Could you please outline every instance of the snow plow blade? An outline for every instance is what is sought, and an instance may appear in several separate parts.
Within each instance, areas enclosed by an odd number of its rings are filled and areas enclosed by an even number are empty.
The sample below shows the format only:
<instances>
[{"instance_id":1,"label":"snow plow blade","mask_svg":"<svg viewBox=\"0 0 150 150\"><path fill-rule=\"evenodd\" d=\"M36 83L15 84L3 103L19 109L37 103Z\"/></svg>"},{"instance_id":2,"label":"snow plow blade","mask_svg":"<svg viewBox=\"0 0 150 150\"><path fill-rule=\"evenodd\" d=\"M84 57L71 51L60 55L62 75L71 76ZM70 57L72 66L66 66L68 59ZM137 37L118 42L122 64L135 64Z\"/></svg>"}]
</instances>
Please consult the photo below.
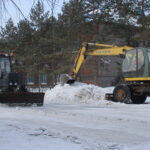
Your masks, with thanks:
<instances>
[{"instance_id":1,"label":"snow plow blade","mask_svg":"<svg viewBox=\"0 0 150 150\"><path fill-rule=\"evenodd\" d=\"M11 92L2 92L4 93L0 93L0 103L8 104L12 104L16 105L15 104L17 105L22 104L27 105L32 104L36 104L38 106L42 106L44 102L44 93L40 93L24 92L15 92L17 93Z\"/></svg>"}]
</instances>

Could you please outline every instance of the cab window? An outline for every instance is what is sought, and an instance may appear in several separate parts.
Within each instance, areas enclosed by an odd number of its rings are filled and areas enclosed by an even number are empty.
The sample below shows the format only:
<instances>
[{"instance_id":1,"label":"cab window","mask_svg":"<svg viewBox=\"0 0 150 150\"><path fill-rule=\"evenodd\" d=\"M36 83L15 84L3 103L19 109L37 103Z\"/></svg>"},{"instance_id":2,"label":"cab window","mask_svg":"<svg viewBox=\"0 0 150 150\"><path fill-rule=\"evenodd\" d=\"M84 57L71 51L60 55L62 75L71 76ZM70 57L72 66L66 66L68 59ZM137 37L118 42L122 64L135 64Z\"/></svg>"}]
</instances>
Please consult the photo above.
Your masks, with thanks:
<instances>
[{"instance_id":1,"label":"cab window","mask_svg":"<svg viewBox=\"0 0 150 150\"><path fill-rule=\"evenodd\" d=\"M10 71L10 62L8 57L0 57L0 68L2 72L5 72L9 73Z\"/></svg>"},{"instance_id":2,"label":"cab window","mask_svg":"<svg viewBox=\"0 0 150 150\"><path fill-rule=\"evenodd\" d=\"M137 70L137 69L140 70L144 64L144 55L142 50L140 49L135 49L131 51L128 51L126 54L126 56L123 62L123 67L122 65L123 72L133 72Z\"/></svg>"}]
</instances>

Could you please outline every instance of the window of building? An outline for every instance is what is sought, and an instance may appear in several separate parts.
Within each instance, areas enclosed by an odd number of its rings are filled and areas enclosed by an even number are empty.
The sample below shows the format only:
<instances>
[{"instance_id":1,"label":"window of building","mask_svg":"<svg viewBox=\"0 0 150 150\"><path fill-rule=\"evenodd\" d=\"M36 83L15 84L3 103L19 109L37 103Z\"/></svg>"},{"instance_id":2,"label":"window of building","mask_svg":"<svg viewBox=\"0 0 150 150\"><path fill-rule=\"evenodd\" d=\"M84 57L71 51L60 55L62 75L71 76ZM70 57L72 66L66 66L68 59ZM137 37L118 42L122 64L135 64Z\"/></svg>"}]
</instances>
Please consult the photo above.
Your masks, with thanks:
<instances>
[{"instance_id":1,"label":"window of building","mask_svg":"<svg viewBox=\"0 0 150 150\"><path fill-rule=\"evenodd\" d=\"M40 73L40 84L47 84L47 74L42 73L41 75Z\"/></svg>"},{"instance_id":2,"label":"window of building","mask_svg":"<svg viewBox=\"0 0 150 150\"><path fill-rule=\"evenodd\" d=\"M27 79L27 84L32 85L33 85L35 81L33 80L35 80L33 75L28 74Z\"/></svg>"}]
</instances>

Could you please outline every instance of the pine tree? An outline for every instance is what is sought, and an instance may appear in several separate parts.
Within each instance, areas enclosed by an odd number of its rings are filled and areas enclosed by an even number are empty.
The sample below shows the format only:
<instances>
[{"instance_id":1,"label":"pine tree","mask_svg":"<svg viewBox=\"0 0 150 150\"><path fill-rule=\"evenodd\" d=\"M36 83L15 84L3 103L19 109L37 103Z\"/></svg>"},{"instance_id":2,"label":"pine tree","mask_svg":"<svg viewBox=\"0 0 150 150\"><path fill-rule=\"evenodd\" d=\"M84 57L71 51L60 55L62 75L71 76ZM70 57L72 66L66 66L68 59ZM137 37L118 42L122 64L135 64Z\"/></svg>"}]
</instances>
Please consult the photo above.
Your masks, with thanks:
<instances>
[{"instance_id":1,"label":"pine tree","mask_svg":"<svg viewBox=\"0 0 150 150\"><path fill-rule=\"evenodd\" d=\"M2 51L6 50L4 51L8 52L14 50L15 50L16 46L16 41L17 41L16 37L17 29L14 25L14 24L11 18L10 18L6 24L6 26L1 28L1 30L0 35L2 44L4 47L3 46Z\"/></svg>"}]
</instances>

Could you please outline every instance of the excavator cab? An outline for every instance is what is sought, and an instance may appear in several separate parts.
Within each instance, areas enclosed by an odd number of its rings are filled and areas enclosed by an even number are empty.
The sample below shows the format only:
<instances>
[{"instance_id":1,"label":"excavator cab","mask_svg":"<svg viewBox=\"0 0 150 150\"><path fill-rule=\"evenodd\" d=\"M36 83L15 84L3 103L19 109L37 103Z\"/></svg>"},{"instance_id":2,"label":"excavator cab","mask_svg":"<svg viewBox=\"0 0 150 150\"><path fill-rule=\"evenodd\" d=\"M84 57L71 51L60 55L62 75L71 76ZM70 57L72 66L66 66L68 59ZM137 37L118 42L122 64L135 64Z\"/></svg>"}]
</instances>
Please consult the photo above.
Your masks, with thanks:
<instances>
[{"instance_id":1,"label":"excavator cab","mask_svg":"<svg viewBox=\"0 0 150 150\"><path fill-rule=\"evenodd\" d=\"M150 77L149 62L150 64L150 49L146 48L135 48L131 50L126 52L125 59L123 60L122 67L122 71L123 75L125 78L142 77Z\"/></svg>"},{"instance_id":2,"label":"excavator cab","mask_svg":"<svg viewBox=\"0 0 150 150\"><path fill-rule=\"evenodd\" d=\"M124 78L124 83L121 84L116 86L113 92L113 94L112 96L114 101L128 103L142 104L143 103L146 101L147 96L150 96L150 48L142 48L141 47L132 49L131 50L126 52L125 59L123 60L122 67L122 71ZM109 95L108 93L108 96L106 95L107 98Z\"/></svg>"}]
</instances>

